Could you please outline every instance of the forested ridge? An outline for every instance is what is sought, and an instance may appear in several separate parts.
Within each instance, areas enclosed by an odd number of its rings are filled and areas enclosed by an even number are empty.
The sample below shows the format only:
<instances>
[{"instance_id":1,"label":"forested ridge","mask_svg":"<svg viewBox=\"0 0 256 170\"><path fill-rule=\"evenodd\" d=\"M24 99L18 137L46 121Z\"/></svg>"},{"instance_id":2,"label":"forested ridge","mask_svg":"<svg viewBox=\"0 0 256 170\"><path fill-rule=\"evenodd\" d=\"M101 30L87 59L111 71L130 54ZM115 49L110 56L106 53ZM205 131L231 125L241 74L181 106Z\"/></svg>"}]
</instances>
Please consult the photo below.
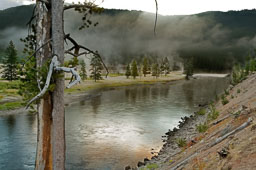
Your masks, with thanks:
<instances>
[{"instance_id":1,"label":"forested ridge","mask_svg":"<svg viewBox=\"0 0 256 170\"><path fill-rule=\"evenodd\" d=\"M193 58L194 67L209 71L224 70L231 69L232 65L238 62L243 63L249 55L254 56L256 25L255 20L256 14L256 10L248 10L223 12L215 11L186 16L165 16L159 15L157 27L157 34L155 37L153 32L154 14L147 13L140 11L134 11L110 9L106 9L100 14L96 14L92 16L92 20L99 23L96 27L91 27L82 31L78 31L74 33L74 37L77 37L79 41L85 43L90 49L98 50L108 63L115 65L120 64L125 65L135 59L139 62L142 62L144 56L148 56L152 61L157 60L166 56L172 60L181 61L185 58L189 57ZM13 36L18 33L16 37L27 33L26 24L30 19L33 8L33 5L15 7L0 11L0 53L2 58L2 53L11 39L9 35ZM67 30L71 30L78 29L81 25L81 21L72 18L78 18L74 12L68 12L65 16ZM18 38L13 41L21 44ZM14 34L9 32L15 29Z\"/></svg>"}]
</instances>

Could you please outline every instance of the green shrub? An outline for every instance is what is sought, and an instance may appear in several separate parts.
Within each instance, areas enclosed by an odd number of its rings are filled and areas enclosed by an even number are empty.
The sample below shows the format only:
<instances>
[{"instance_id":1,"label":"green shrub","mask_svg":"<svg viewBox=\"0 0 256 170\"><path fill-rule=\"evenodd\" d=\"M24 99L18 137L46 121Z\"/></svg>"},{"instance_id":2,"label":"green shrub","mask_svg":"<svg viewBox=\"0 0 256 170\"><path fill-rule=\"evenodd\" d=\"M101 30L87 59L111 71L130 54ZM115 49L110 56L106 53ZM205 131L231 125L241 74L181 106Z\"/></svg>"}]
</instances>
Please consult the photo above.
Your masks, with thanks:
<instances>
[{"instance_id":1,"label":"green shrub","mask_svg":"<svg viewBox=\"0 0 256 170\"><path fill-rule=\"evenodd\" d=\"M19 86L20 82L18 81L13 81L9 82L0 82L0 90L9 89L19 89Z\"/></svg>"},{"instance_id":2,"label":"green shrub","mask_svg":"<svg viewBox=\"0 0 256 170\"><path fill-rule=\"evenodd\" d=\"M185 147L187 144L185 139L183 138L178 138L177 137L176 142L179 148L180 147Z\"/></svg>"},{"instance_id":3,"label":"green shrub","mask_svg":"<svg viewBox=\"0 0 256 170\"><path fill-rule=\"evenodd\" d=\"M4 97L0 95L0 100L4 99L2 98Z\"/></svg>"},{"instance_id":4,"label":"green shrub","mask_svg":"<svg viewBox=\"0 0 256 170\"><path fill-rule=\"evenodd\" d=\"M23 106L23 103L21 102L11 102L9 103L1 104L0 106L0 110L9 110L19 108Z\"/></svg>"},{"instance_id":5,"label":"green shrub","mask_svg":"<svg viewBox=\"0 0 256 170\"><path fill-rule=\"evenodd\" d=\"M196 113L199 115L205 115L206 111L207 110L203 108L201 109Z\"/></svg>"},{"instance_id":6,"label":"green shrub","mask_svg":"<svg viewBox=\"0 0 256 170\"><path fill-rule=\"evenodd\" d=\"M228 90L224 90L225 94L225 95L229 95L229 91Z\"/></svg>"},{"instance_id":7,"label":"green shrub","mask_svg":"<svg viewBox=\"0 0 256 170\"><path fill-rule=\"evenodd\" d=\"M242 91L239 89L237 89L237 93L240 93Z\"/></svg>"},{"instance_id":8,"label":"green shrub","mask_svg":"<svg viewBox=\"0 0 256 170\"><path fill-rule=\"evenodd\" d=\"M222 104L225 105L230 102L227 100L229 99L224 98L222 100Z\"/></svg>"},{"instance_id":9,"label":"green shrub","mask_svg":"<svg viewBox=\"0 0 256 170\"><path fill-rule=\"evenodd\" d=\"M155 163L151 164L148 164L146 167L148 168L146 169L153 170L158 168L158 165Z\"/></svg>"},{"instance_id":10,"label":"green shrub","mask_svg":"<svg viewBox=\"0 0 256 170\"><path fill-rule=\"evenodd\" d=\"M208 120L215 120L219 115L219 113L213 105L211 105L210 108L210 113L208 115Z\"/></svg>"},{"instance_id":11,"label":"green shrub","mask_svg":"<svg viewBox=\"0 0 256 170\"><path fill-rule=\"evenodd\" d=\"M201 123L198 125L196 125L196 128L199 133L207 132L205 131L208 129L208 125L206 123L202 124Z\"/></svg>"}]
</instances>

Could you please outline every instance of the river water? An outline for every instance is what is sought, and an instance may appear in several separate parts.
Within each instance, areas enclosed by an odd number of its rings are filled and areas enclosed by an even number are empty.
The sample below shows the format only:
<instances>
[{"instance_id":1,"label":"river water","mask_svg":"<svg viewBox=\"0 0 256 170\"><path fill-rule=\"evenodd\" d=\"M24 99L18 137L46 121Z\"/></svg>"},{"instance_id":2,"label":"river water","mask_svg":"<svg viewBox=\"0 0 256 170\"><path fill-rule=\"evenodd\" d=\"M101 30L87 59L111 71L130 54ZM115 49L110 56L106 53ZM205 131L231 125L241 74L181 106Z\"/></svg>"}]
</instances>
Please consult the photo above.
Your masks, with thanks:
<instances>
[{"instance_id":1,"label":"river water","mask_svg":"<svg viewBox=\"0 0 256 170\"><path fill-rule=\"evenodd\" d=\"M198 104L204 104L214 99L216 95L223 91L228 85L228 78L201 78L196 80L184 81L179 81L167 83L160 83L152 85L145 85L121 87L109 89L91 91L89 99L87 93L84 98L66 107L66 118L67 162L66 169L78 170L82 169L99 170L123 169L127 165L131 165L135 166L138 161L142 160L146 157L150 158L152 156L151 152L158 151L162 145L161 136L170 129L177 126L182 116L188 116L198 109ZM0 169L13 170L25 170L34 168L34 164L36 143L37 121L36 116L32 114L20 114L0 117Z\"/></svg>"}]
</instances>

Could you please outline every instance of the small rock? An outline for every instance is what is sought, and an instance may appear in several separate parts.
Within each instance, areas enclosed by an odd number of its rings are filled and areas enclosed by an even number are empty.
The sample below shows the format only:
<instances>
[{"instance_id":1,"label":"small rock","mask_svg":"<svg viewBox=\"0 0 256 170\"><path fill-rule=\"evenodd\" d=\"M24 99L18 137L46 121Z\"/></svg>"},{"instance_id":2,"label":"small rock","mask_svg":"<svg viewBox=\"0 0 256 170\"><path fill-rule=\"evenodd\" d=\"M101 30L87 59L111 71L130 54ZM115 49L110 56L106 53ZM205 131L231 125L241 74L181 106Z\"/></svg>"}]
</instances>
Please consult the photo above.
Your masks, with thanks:
<instances>
[{"instance_id":1,"label":"small rock","mask_svg":"<svg viewBox=\"0 0 256 170\"><path fill-rule=\"evenodd\" d=\"M256 130L256 124L251 127L251 131Z\"/></svg>"},{"instance_id":2,"label":"small rock","mask_svg":"<svg viewBox=\"0 0 256 170\"><path fill-rule=\"evenodd\" d=\"M125 169L126 170L131 170L131 167L130 166L126 166Z\"/></svg>"},{"instance_id":3,"label":"small rock","mask_svg":"<svg viewBox=\"0 0 256 170\"><path fill-rule=\"evenodd\" d=\"M217 152L221 158L226 158L229 153L227 149L225 148L224 147L221 151Z\"/></svg>"},{"instance_id":4,"label":"small rock","mask_svg":"<svg viewBox=\"0 0 256 170\"><path fill-rule=\"evenodd\" d=\"M144 162L146 162L150 161L147 157L146 159L145 157Z\"/></svg>"},{"instance_id":5,"label":"small rock","mask_svg":"<svg viewBox=\"0 0 256 170\"><path fill-rule=\"evenodd\" d=\"M139 167L144 166L146 164L143 162L139 161L137 165Z\"/></svg>"}]
</instances>

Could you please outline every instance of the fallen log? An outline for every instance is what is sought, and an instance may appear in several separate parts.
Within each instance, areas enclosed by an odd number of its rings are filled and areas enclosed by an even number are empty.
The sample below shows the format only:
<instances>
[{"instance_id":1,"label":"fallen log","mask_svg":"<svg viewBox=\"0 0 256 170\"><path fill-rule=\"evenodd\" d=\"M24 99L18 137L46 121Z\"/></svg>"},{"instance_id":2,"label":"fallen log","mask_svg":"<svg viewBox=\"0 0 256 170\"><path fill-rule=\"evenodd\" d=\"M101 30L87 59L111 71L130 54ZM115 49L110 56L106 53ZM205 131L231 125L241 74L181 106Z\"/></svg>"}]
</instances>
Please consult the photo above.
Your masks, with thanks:
<instances>
[{"instance_id":1,"label":"fallen log","mask_svg":"<svg viewBox=\"0 0 256 170\"><path fill-rule=\"evenodd\" d=\"M248 118L247 122L243 123L242 125L230 132L226 134L221 137L217 138L214 142L209 145L208 147L211 147L221 142L227 138L228 137L234 134L250 125L252 121L252 120L251 116L250 118Z\"/></svg>"}]
</instances>

